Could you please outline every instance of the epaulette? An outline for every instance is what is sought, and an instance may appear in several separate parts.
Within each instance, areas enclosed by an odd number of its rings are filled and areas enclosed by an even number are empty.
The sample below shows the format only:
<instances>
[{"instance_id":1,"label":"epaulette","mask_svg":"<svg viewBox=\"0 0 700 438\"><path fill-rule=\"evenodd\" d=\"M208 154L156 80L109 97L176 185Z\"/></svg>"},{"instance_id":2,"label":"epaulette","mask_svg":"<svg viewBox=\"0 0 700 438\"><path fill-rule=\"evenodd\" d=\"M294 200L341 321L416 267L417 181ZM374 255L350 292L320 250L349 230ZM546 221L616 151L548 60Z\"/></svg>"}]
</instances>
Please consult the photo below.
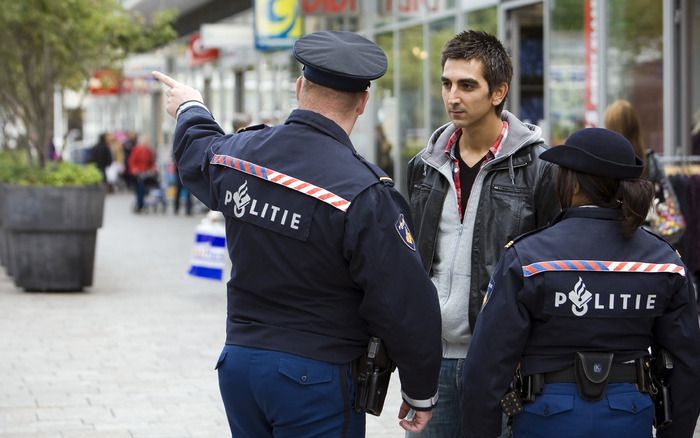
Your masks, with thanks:
<instances>
[{"instance_id":1,"label":"epaulette","mask_svg":"<svg viewBox=\"0 0 700 438\"><path fill-rule=\"evenodd\" d=\"M670 243L662 237L647 229L643 227L641 227L642 230L667 244L681 259L681 256L677 249Z\"/></svg>"},{"instance_id":2,"label":"epaulette","mask_svg":"<svg viewBox=\"0 0 700 438\"><path fill-rule=\"evenodd\" d=\"M374 164L369 162L363 157L359 154L355 154L355 157L368 168L373 175L383 184L392 188L394 185L393 179L386 175L383 170Z\"/></svg>"},{"instance_id":3,"label":"epaulette","mask_svg":"<svg viewBox=\"0 0 700 438\"><path fill-rule=\"evenodd\" d=\"M530 235L537 233L549 227L551 225L547 225L542 227L526 232L515 237L506 244L505 247L507 249L509 248L515 243Z\"/></svg>"},{"instance_id":4,"label":"epaulette","mask_svg":"<svg viewBox=\"0 0 700 438\"><path fill-rule=\"evenodd\" d=\"M239 133L247 131L252 131L268 128L268 126L264 124L256 124L258 125L253 125L242 128L235 132L238 133Z\"/></svg>"},{"instance_id":5,"label":"epaulette","mask_svg":"<svg viewBox=\"0 0 700 438\"><path fill-rule=\"evenodd\" d=\"M392 187L394 186L394 182L393 179L387 176L379 176L379 181L385 185Z\"/></svg>"}]
</instances>

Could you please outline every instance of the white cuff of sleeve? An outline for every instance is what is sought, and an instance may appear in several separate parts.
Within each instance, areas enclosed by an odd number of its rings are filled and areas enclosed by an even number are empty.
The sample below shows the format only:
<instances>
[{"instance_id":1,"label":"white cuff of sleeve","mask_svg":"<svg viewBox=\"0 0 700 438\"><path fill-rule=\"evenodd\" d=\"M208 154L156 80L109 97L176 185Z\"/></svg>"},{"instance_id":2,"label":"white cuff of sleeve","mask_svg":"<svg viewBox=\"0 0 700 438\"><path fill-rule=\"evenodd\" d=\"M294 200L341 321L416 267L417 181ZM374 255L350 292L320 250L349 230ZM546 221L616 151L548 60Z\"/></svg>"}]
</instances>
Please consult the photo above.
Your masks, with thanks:
<instances>
[{"instance_id":1,"label":"white cuff of sleeve","mask_svg":"<svg viewBox=\"0 0 700 438\"><path fill-rule=\"evenodd\" d=\"M203 108L208 111L209 111L207 107L201 102L193 100L189 101L187 101L180 105L177 110L176 115L176 120L183 111L191 107L195 106L199 106Z\"/></svg>"},{"instance_id":2,"label":"white cuff of sleeve","mask_svg":"<svg viewBox=\"0 0 700 438\"><path fill-rule=\"evenodd\" d=\"M429 410L433 408L437 404L438 398L438 393L429 399L419 400L413 399L407 396L405 392L402 391L402 396L403 400L407 403L413 408L420 410Z\"/></svg>"}]
</instances>

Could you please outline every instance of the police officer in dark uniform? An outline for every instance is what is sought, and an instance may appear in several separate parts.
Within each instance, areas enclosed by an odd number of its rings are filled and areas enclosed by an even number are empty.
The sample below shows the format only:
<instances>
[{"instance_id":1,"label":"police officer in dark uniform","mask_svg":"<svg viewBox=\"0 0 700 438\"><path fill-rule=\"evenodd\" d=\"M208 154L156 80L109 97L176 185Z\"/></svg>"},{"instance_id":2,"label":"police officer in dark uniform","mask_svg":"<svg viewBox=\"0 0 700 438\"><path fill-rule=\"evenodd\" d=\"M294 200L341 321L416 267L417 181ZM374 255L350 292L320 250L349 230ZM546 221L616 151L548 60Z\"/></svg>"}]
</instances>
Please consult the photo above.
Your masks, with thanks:
<instances>
[{"instance_id":1,"label":"police officer in dark uniform","mask_svg":"<svg viewBox=\"0 0 700 438\"><path fill-rule=\"evenodd\" d=\"M403 429L420 432L429 420L435 404L441 352L439 307L435 290L422 267L410 229L411 217L406 203L383 172L357 154L348 135L367 104L369 83L384 74L388 65L384 52L369 40L351 32L319 32L305 36L295 43L293 54L305 67L296 84L298 107L281 126L251 126L235 134L225 135L194 90L156 71L153 75L168 87L167 112L177 119L173 150L184 185L209 208L224 212L232 271L228 284L227 341L217 364L221 392L233 437L364 437L365 413L354 410L353 362L367 350L369 336L380 337L399 370L404 403L399 412ZM404 419L411 408L417 413Z\"/></svg>"},{"instance_id":2,"label":"police officer in dark uniform","mask_svg":"<svg viewBox=\"0 0 700 438\"><path fill-rule=\"evenodd\" d=\"M693 303L694 290L686 269L676 251L666 242L641 228L653 194L649 183L641 179L642 163L627 140L619 134L599 128L589 128L574 133L563 145L544 152L541 158L559 165L558 194L564 210L551 226L524 235L509 244L492 277L463 370L463 420L467 437L497 437L501 428L501 411L512 414L513 437L651 437L654 408L651 395L655 395L659 404L669 402L658 398L664 389L670 390L670 426L656 430L659 437L692 437L700 409L700 333ZM649 348L671 354L651 362ZM664 413L656 411L659 427ZM664 370L650 375L649 368Z\"/></svg>"}]
</instances>

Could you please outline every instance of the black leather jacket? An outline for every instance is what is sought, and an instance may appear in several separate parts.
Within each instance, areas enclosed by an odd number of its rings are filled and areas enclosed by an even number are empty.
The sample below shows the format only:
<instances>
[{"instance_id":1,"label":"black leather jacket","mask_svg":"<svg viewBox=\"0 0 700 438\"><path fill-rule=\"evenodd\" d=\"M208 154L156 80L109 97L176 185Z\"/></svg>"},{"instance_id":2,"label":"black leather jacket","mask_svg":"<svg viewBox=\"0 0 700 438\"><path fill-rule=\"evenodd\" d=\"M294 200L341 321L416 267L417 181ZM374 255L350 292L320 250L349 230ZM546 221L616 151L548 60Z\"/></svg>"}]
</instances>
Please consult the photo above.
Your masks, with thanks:
<instances>
[{"instance_id":1,"label":"black leather jacket","mask_svg":"<svg viewBox=\"0 0 700 438\"><path fill-rule=\"evenodd\" d=\"M485 172L476 214L471 217L465 212L464 222L473 220L473 231L471 257L471 278L469 290L469 325L473 329L490 278L497 262L504 251L504 245L519 235L547 225L560 211L555 189L554 171L551 163L540 160L539 155L548 147L540 140L521 145L508 154L497 157L483 167L481 172ZM424 151L409 161L407 174L408 190L418 248L426 271L430 274L437 247L437 233L444 201L450 187L447 178L423 159ZM435 142L449 124L433 133L431 143Z\"/></svg>"}]
</instances>

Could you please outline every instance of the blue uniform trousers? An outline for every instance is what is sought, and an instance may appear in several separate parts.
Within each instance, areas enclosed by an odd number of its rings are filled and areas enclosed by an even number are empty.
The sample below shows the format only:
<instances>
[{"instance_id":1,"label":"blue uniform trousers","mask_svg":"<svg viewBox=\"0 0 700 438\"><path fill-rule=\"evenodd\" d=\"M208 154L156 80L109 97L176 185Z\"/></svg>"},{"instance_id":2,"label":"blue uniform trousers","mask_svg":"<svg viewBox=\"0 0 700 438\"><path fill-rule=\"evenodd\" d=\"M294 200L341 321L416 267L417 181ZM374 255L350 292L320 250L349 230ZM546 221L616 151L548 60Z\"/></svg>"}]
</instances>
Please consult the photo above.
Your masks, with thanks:
<instances>
[{"instance_id":1,"label":"blue uniform trousers","mask_svg":"<svg viewBox=\"0 0 700 438\"><path fill-rule=\"evenodd\" d=\"M543 394L536 397L535 402L524 405L524 411L513 417L513 438L549 438L556 437L579 438L617 438L622 437L651 438L654 412L653 403L648 395L640 393L633 384L623 383L609 384L602 399L596 402L592 402L581 399L578 394L574 383L546 384Z\"/></svg>"},{"instance_id":2,"label":"blue uniform trousers","mask_svg":"<svg viewBox=\"0 0 700 438\"><path fill-rule=\"evenodd\" d=\"M365 413L356 413L352 407L354 392L349 366L327 363L281 352L230 345L225 345L217 364L220 389L233 438L337 437L365 437Z\"/></svg>"}]
</instances>

